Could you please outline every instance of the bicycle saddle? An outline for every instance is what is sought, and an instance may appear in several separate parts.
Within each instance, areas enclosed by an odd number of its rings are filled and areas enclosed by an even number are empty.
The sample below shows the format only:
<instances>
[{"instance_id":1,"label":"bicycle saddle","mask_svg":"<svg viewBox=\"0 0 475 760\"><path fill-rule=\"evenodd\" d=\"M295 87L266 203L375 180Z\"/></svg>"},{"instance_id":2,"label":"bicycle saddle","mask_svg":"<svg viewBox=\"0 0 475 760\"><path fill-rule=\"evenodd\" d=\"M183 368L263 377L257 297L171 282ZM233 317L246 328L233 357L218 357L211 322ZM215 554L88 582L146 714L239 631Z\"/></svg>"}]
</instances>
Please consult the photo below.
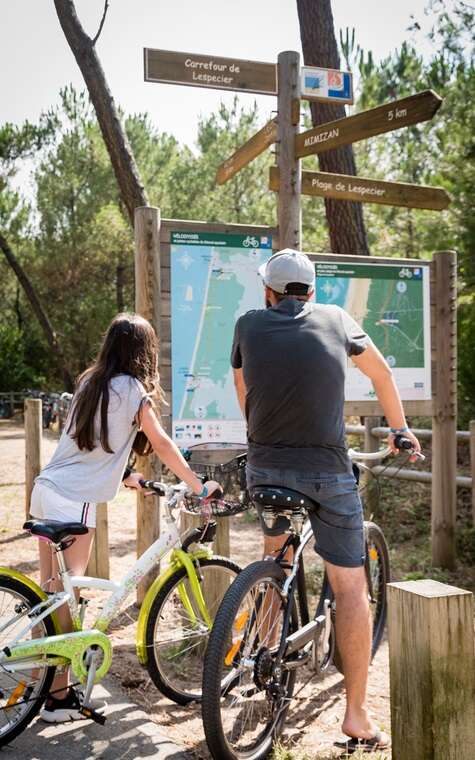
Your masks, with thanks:
<instances>
[{"instance_id":1,"label":"bicycle saddle","mask_svg":"<svg viewBox=\"0 0 475 760\"><path fill-rule=\"evenodd\" d=\"M59 543L65 538L70 535L79 535L86 534L88 530L87 526L81 523L73 522L64 523L56 520L42 520L35 519L24 522L23 529L29 531L31 534L43 537L55 543Z\"/></svg>"},{"instance_id":2,"label":"bicycle saddle","mask_svg":"<svg viewBox=\"0 0 475 760\"><path fill-rule=\"evenodd\" d=\"M303 494L294 490L283 487L276 487L267 485L257 486L250 488L250 497L253 502L266 507L279 508L290 510L313 509L317 504L314 500Z\"/></svg>"}]
</instances>

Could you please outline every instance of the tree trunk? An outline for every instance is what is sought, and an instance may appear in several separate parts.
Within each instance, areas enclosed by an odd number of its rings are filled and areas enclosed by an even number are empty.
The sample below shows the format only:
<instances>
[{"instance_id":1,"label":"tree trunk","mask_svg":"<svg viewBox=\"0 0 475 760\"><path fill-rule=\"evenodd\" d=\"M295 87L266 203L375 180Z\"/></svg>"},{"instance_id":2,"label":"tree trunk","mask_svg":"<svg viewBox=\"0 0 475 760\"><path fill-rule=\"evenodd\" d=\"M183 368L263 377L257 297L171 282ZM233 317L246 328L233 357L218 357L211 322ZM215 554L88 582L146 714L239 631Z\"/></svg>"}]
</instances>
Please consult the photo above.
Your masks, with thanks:
<instances>
[{"instance_id":1,"label":"tree trunk","mask_svg":"<svg viewBox=\"0 0 475 760\"><path fill-rule=\"evenodd\" d=\"M119 114L108 86L105 75L95 49L95 43L85 32L77 16L73 0L54 0L58 17L65 36L81 71L88 89L111 161L118 184L121 197L126 207L132 228L134 224L134 208L149 205L149 204L127 136L121 122Z\"/></svg>"},{"instance_id":2,"label":"tree trunk","mask_svg":"<svg viewBox=\"0 0 475 760\"><path fill-rule=\"evenodd\" d=\"M124 280L125 264L119 263L116 267L116 304L118 313L122 313L124 310Z\"/></svg>"},{"instance_id":3,"label":"tree trunk","mask_svg":"<svg viewBox=\"0 0 475 760\"><path fill-rule=\"evenodd\" d=\"M0 247L23 288L29 300L33 310L42 328L51 349L57 360L63 379L65 389L69 392L73 391L74 384L70 373L67 367L62 349L55 333L36 292L26 273L13 252L5 237L0 232Z\"/></svg>"},{"instance_id":4,"label":"tree trunk","mask_svg":"<svg viewBox=\"0 0 475 760\"><path fill-rule=\"evenodd\" d=\"M336 69L340 69L340 61L335 34L330 0L297 0L297 5L304 62L307 66L319 66ZM325 198L326 215L329 229L331 251L336 253L370 255L363 216L362 204L358 202L343 201ZM352 145L348 145L318 154L320 171L350 175L357 175ZM344 105L312 102L310 106L313 125L317 126L346 116Z\"/></svg>"}]
</instances>

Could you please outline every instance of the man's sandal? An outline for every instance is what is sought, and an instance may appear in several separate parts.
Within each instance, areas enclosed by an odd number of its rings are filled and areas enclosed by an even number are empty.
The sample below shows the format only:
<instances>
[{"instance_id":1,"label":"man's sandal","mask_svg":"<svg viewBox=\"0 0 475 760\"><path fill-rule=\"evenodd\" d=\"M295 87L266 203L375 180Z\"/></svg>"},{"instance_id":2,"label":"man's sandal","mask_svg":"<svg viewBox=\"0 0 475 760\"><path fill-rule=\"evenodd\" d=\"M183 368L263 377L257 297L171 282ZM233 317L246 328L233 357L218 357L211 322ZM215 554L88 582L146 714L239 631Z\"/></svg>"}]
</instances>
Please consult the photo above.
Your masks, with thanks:
<instances>
[{"instance_id":1,"label":"man's sandal","mask_svg":"<svg viewBox=\"0 0 475 760\"><path fill-rule=\"evenodd\" d=\"M363 738L352 737L344 741L340 741L334 742L334 745L339 748L346 750L346 755L351 755L357 751L370 752L387 749L389 746L389 738L384 735L380 732L378 732L372 737L367 739Z\"/></svg>"}]
</instances>

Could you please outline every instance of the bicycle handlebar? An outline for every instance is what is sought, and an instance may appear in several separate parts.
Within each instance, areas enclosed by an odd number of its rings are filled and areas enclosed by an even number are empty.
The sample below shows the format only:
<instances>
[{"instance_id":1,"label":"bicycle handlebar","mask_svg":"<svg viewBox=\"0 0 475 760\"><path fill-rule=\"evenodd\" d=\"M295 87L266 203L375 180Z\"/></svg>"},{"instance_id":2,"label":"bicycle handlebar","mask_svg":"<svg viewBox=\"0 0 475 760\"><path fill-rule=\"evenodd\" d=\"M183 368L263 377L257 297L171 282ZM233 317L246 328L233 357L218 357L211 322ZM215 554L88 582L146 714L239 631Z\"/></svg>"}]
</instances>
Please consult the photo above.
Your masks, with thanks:
<instances>
[{"instance_id":1,"label":"bicycle handlebar","mask_svg":"<svg viewBox=\"0 0 475 760\"><path fill-rule=\"evenodd\" d=\"M351 448L348 450L348 454L351 460L358 459L364 461L374 461L382 459L389 455L392 451L388 445L386 448L373 452L361 452ZM413 441L401 435L397 435L394 440L395 446L401 451L406 451L411 452L419 459L424 461L425 457L422 453L414 451Z\"/></svg>"}]
</instances>

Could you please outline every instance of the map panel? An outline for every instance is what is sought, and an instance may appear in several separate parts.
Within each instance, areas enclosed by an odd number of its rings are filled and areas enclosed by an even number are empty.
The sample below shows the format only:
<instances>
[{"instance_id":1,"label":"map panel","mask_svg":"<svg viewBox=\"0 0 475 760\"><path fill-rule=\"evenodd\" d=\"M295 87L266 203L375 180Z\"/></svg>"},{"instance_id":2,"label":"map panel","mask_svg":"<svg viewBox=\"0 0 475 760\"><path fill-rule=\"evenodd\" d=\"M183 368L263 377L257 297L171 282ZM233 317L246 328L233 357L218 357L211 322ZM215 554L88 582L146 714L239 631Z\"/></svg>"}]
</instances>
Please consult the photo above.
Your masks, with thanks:
<instances>
[{"instance_id":1,"label":"map panel","mask_svg":"<svg viewBox=\"0 0 475 760\"><path fill-rule=\"evenodd\" d=\"M316 263L316 300L320 303L336 304L345 309L363 328L385 357L392 370L403 400L431 399L429 266L413 266L384 264L337 263L322 261ZM353 401L374 399L375 394L370 381L349 362L347 378L346 398Z\"/></svg>"},{"instance_id":2,"label":"map panel","mask_svg":"<svg viewBox=\"0 0 475 760\"><path fill-rule=\"evenodd\" d=\"M272 241L270 236L241 235L212 233L174 232L171 236L171 316L172 338L172 397L173 435L179 446L208 442L244 443L246 439L245 425L237 401L230 364L230 356L235 323L239 316L251 309L264 307L263 285L257 270L272 254Z\"/></svg>"}]
</instances>

